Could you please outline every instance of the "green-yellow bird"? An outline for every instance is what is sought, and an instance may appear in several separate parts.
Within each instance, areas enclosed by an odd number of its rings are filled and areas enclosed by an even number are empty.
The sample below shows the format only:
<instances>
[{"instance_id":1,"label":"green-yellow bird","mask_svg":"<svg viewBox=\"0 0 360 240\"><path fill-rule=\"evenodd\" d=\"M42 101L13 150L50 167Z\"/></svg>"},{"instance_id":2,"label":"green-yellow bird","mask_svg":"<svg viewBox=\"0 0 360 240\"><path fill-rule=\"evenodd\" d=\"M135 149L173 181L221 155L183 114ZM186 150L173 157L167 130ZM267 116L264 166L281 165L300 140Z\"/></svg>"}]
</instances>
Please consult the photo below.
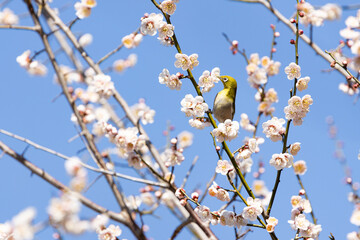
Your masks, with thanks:
<instances>
[{"instance_id":1,"label":"green-yellow bird","mask_svg":"<svg viewBox=\"0 0 360 240\"><path fill-rule=\"evenodd\" d=\"M233 120L234 115L235 111L235 102L237 86L237 83L235 79L229 76L220 76L219 78L223 84L224 85L224 89L219 92L216 96L214 100L213 111L215 118L221 123L222 123L227 119Z\"/></svg>"}]
</instances>

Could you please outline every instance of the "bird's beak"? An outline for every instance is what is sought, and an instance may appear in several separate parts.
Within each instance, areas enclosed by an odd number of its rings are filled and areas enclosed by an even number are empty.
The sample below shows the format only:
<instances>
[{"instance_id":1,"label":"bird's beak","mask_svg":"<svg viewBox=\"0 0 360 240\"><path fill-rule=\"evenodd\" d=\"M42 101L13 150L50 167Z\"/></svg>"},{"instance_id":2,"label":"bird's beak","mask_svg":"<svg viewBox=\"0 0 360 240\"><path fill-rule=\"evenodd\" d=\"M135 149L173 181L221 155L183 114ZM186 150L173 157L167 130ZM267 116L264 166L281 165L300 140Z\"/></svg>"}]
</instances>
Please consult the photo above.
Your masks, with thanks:
<instances>
[{"instance_id":1,"label":"bird's beak","mask_svg":"<svg viewBox=\"0 0 360 240\"><path fill-rule=\"evenodd\" d=\"M222 79L219 75L217 78L221 81L222 81Z\"/></svg>"}]
</instances>

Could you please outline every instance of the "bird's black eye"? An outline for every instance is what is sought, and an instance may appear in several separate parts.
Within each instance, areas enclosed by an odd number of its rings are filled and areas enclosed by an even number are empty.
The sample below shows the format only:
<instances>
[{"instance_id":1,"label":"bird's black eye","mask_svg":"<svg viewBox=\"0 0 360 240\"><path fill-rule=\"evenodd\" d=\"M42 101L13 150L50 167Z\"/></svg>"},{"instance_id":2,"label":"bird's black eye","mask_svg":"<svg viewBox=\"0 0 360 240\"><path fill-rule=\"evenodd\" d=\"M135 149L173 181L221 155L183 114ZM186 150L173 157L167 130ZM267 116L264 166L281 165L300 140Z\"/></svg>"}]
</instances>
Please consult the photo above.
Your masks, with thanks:
<instances>
[{"instance_id":1,"label":"bird's black eye","mask_svg":"<svg viewBox=\"0 0 360 240\"><path fill-rule=\"evenodd\" d=\"M224 82L227 82L228 80L227 76L226 78L225 76L223 79Z\"/></svg>"}]
</instances>

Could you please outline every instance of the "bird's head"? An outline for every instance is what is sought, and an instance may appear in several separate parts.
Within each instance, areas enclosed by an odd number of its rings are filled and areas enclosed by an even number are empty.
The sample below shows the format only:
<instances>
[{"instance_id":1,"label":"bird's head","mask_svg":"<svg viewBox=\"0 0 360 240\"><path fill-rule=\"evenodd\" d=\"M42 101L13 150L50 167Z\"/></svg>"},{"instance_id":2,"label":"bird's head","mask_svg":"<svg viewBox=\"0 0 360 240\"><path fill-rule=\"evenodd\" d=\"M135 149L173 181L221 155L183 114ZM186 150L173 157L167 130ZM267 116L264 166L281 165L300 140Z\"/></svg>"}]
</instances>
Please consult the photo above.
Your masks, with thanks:
<instances>
[{"instance_id":1,"label":"bird's head","mask_svg":"<svg viewBox=\"0 0 360 240\"><path fill-rule=\"evenodd\" d=\"M233 77L224 75L225 76L219 76L218 78L220 79L224 86L224 88L235 88L236 90L237 86L237 83L235 79Z\"/></svg>"}]
</instances>

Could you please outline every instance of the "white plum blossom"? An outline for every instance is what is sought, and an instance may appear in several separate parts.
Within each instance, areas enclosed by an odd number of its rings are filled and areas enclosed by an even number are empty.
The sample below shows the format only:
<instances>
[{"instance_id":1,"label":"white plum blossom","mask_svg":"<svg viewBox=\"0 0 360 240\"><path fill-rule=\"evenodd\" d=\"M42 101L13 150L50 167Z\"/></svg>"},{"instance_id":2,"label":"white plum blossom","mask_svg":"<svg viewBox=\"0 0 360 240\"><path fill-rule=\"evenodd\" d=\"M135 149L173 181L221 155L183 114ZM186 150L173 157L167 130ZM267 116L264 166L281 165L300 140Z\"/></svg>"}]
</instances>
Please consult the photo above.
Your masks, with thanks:
<instances>
[{"instance_id":1,"label":"white plum blossom","mask_svg":"<svg viewBox=\"0 0 360 240\"><path fill-rule=\"evenodd\" d=\"M189 69L190 70L191 70L196 66L199 64L198 59L197 61L198 56L197 54L193 54L189 56L185 55L187 54L182 54L178 53L175 56L176 60L174 64L176 66L174 67L181 68L185 71Z\"/></svg>"},{"instance_id":2,"label":"white plum blossom","mask_svg":"<svg viewBox=\"0 0 360 240\"><path fill-rule=\"evenodd\" d=\"M278 219L277 219L273 217L269 217L266 221L267 222L266 229L269 233L275 232L274 231L275 227L278 223Z\"/></svg>"},{"instance_id":3,"label":"white plum blossom","mask_svg":"<svg viewBox=\"0 0 360 240\"><path fill-rule=\"evenodd\" d=\"M300 142L296 142L290 145L290 154L294 156L298 154L298 153L301 149L300 145L302 144Z\"/></svg>"},{"instance_id":4,"label":"white plum blossom","mask_svg":"<svg viewBox=\"0 0 360 240\"><path fill-rule=\"evenodd\" d=\"M240 215L236 215L235 218L235 225L239 228L243 227L241 226L246 226L248 224L248 220L243 217L242 214L238 214Z\"/></svg>"},{"instance_id":5,"label":"white plum blossom","mask_svg":"<svg viewBox=\"0 0 360 240\"><path fill-rule=\"evenodd\" d=\"M217 83L219 82L220 70L217 66L216 68L212 69L211 73L207 70L203 72L199 79L199 87L200 87L203 89L200 91L204 92L208 92L216 85L213 83Z\"/></svg>"},{"instance_id":6,"label":"white plum blossom","mask_svg":"<svg viewBox=\"0 0 360 240\"><path fill-rule=\"evenodd\" d=\"M34 60L36 61L31 61L31 62L28 67L28 73L32 75L43 76L47 74L47 70L46 66L38 61Z\"/></svg>"},{"instance_id":7,"label":"white plum blossom","mask_svg":"<svg viewBox=\"0 0 360 240\"><path fill-rule=\"evenodd\" d=\"M155 110L151 109L150 108L150 107L145 104L145 100L143 99L139 99L139 102L130 107L130 108L132 112L136 118L141 119L142 124L146 125L154 122Z\"/></svg>"},{"instance_id":8,"label":"white plum blossom","mask_svg":"<svg viewBox=\"0 0 360 240\"><path fill-rule=\"evenodd\" d=\"M303 230L307 230L310 225L310 222L307 220L305 215L304 214L300 214L296 217L295 218L295 222L294 220L295 228L298 229Z\"/></svg>"},{"instance_id":9,"label":"white plum blossom","mask_svg":"<svg viewBox=\"0 0 360 240\"><path fill-rule=\"evenodd\" d=\"M360 206L358 205L356 206L355 207L355 208L351 216L350 221L353 224L357 226L360 226Z\"/></svg>"},{"instance_id":10,"label":"white plum blossom","mask_svg":"<svg viewBox=\"0 0 360 240\"><path fill-rule=\"evenodd\" d=\"M170 148L167 148L162 155L163 160L165 164L167 167L177 165L175 164L180 165L184 160L185 159L182 153L182 151Z\"/></svg>"},{"instance_id":11,"label":"white plum blossom","mask_svg":"<svg viewBox=\"0 0 360 240\"><path fill-rule=\"evenodd\" d=\"M210 220L211 218L211 212L209 208L203 205L199 205L201 206L197 206L194 210L197 215L200 219L201 221L206 222Z\"/></svg>"},{"instance_id":12,"label":"white plum blossom","mask_svg":"<svg viewBox=\"0 0 360 240\"><path fill-rule=\"evenodd\" d=\"M215 170L216 173L219 173L223 175L227 175L229 171L233 170L233 166L232 165L229 161L225 160L218 160L217 166Z\"/></svg>"},{"instance_id":13,"label":"white plum blossom","mask_svg":"<svg viewBox=\"0 0 360 240\"><path fill-rule=\"evenodd\" d=\"M160 25L163 21L163 15L161 14L152 13L148 16L143 17L141 22L140 31L143 35L147 35L154 36L157 32L158 29Z\"/></svg>"},{"instance_id":14,"label":"white plum blossom","mask_svg":"<svg viewBox=\"0 0 360 240\"><path fill-rule=\"evenodd\" d=\"M171 0L166 0L162 2L161 1L160 7L162 11L170 15L171 15L175 12L176 8L176 6L175 1Z\"/></svg>"},{"instance_id":15,"label":"white plum blossom","mask_svg":"<svg viewBox=\"0 0 360 240\"><path fill-rule=\"evenodd\" d=\"M278 154L273 154L271 159L270 160L270 165L274 166L276 170L280 170L284 168L289 168L292 166L293 160L293 156L287 153L282 153Z\"/></svg>"},{"instance_id":16,"label":"white plum blossom","mask_svg":"<svg viewBox=\"0 0 360 240\"><path fill-rule=\"evenodd\" d=\"M115 89L114 84L111 80L111 76L102 74L98 74L93 77L93 81L90 84L100 96L102 96L106 98L108 98L113 94Z\"/></svg>"},{"instance_id":17,"label":"white plum blossom","mask_svg":"<svg viewBox=\"0 0 360 240\"><path fill-rule=\"evenodd\" d=\"M30 58L31 51L29 50L25 50L27 51L24 51L21 55L16 58L16 60L21 67L28 68L29 65L31 61Z\"/></svg>"},{"instance_id":18,"label":"white plum blossom","mask_svg":"<svg viewBox=\"0 0 360 240\"><path fill-rule=\"evenodd\" d=\"M235 222L235 213L231 211L223 210L220 214L220 224L224 226L234 226Z\"/></svg>"},{"instance_id":19,"label":"white plum blossom","mask_svg":"<svg viewBox=\"0 0 360 240\"><path fill-rule=\"evenodd\" d=\"M121 235L122 232L119 226L116 226L112 224L110 226L104 229L98 231L98 239L101 240L114 240L118 239L117 237Z\"/></svg>"},{"instance_id":20,"label":"white plum blossom","mask_svg":"<svg viewBox=\"0 0 360 240\"><path fill-rule=\"evenodd\" d=\"M162 22L159 27L158 29L159 33L159 38L162 39L166 38L167 37L169 38L173 36L174 34L174 26L170 24L165 23L167 22Z\"/></svg>"},{"instance_id":21,"label":"white plum blossom","mask_svg":"<svg viewBox=\"0 0 360 240\"><path fill-rule=\"evenodd\" d=\"M83 19L90 16L92 8L82 2L76 2L74 5L74 7L76 11L76 15L79 19Z\"/></svg>"},{"instance_id":22,"label":"white plum blossom","mask_svg":"<svg viewBox=\"0 0 360 240\"><path fill-rule=\"evenodd\" d=\"M310 95L307 94L301 98L299 96L295 96L291 97L288 101L288 105L284 109L286 119L291 120L289 119L293 120L293 124L296 126L302 124L303 120L303 119L310 110L309 111L309 106L313 104L313 100Z\"/></svg>"},{"instance_id":23,"label":"white plum blossom","mask_svg":"<svg viewBox=\"0 0 360 240\"><path fill-rule=\"evenodd\" d=\"M310 213L312 210L311 204L310 204L309 200L303 198L300 196L296 195L291 197L291 202L290 200L293 209L297 209L298 210L306 213Z\"/></svg>"},{"instance_id":24,"label":"white plum blossom","mask_svg":"<svg viewBox=\"0 0 360 240\"><path fill-rule=\"evenodd\" d=\"M358 94L359 93L359 89L357 88L353 88L348 85L350 84L344 83L340 83L339 86L339 90L346 94L347 94L351 96L355 94Z\"/></svg>"},{"instance_id":25,"label":"white plum blossom","mask_svg":"<svg viewBox=\"0 0 360 240\"><path fill-rule=\"evenodd\" d=\"M247 173L251 172L251 168L253 164L253 160L251 158L248 158L244 159L236 159L237 164L239 167L241 172L243 173Z\"/></svg>"},{"instance_id":26,"label":"white plum blossom","mask_svg":"<svg viewBox=\"0 0 360 240\"><path fill-rule=\"evenodd\" d=\"M210 122L206 121L205 122L196 118L193 118L189 120L189 125L192 127L196 128L200 130L204 129L205 127L209 127L211 125Z\"/></svg>"},{"instance_id":27,"label":"white plum blossom","mask_svg":"<svg viewBox=\"0 0 360 240\"><path fill-rule=\"evenodd\" d=\"M297 84L296 82L296 86L297 90L302 91L306 89L307 89L309 81L310 81L310 77L307 76L307 77L302 78L298 79Z\"/></svg>"},{"instance_id":28,"label":"white plum blossom","mask_svg":"<svg viewBox=\"0 0 360 240\"><path fill-rule=\"evenodd\" d=\"M13 11L8 8L4 8L3 11L0 11L0 24L9 25L13 25L18 24L19 20L19 18L15 13L14 15Z\"/></svg>"},{"instance_id":29,"label":"white plum blossom","mask_svg":"<svg viewBox=\"0 0 360 240\"><path fill-rule=\"evenodd\" d=\"M178 76L173 74L171 76L170 74L168 70L169 69L163 69L163 70L159 75L158 79L160 84L164 84L171 89L173 89L180 90L182 85L182 81L180 80Z\"/></svg>"},{"instance_id":30,"label":"white plum blossom","mask_svg":"<svg viewBox=\"0 0 360 240\"><path fill-rule=\"evenodd\" d=\"M279 120L277 117L273 117L272 119L267 121L262 124L263 129L263 133L265 133L266 137L271 139L274 142L282 140L282 136L285 132L285 127L284 129L283 125L285 122L285 120L281 118Z\"/></svg>"},{"instance_id":31,"label":"white plum blossom","mask_svg":"<svg viewBox=\"0 0 360 240\"><path fill-rule=\"evenodd\" d=\"M143 35L141 34L136 34L132 33L128 35L127 35L122 38L122 42L125 47L128 48L128 49L137 47L139 45L143 38Z\"/></svg>"},{"instance_id":32,"label":"white plum blossom","mask_svg":"<svg viewBox=\"0 0 360 240\"><path fill-rule=\"evenodd\" d=\"M360 235L355 231L348 233L347 236L347 240L360 240Z\"/></svg>"},{"instance_id":33,"label":"white plum blossom","mask_svg":"<svg viewBox=\"0 0 360 240\"><path fill-rule=\"evenodd\" d=\"M181 111L185 113L187 117L193 116L194 117L200 117L204 116L205 112L208 110L208 106L204 101L203 97L199 96L197 96L194 98L191 94L187 94L183 100L182 98L181 105L182 106Z\"/></svg>"},{"instance_id":34,"label":"white plum blossom","mask_svg":"<svg viewBox=\"0 0 360 240\"><path fill-rule=\"evenodd\" d=\"M247 200L247 202L248 206L244 207L242 214L243 217L248 220L253 221L257 219L257 215L258 216L263 212L263 208L262 208L260 199L255 198L254 200L252 197L248 197Z\"/></svg>"},{"instance_id":35,"label":"white plum blossom","mask_svg":"<svg viewBox=\"0 0 360 240\"><path fill-rule=\"evenodd\" d=\"M224 190L226 189L220 188L218 190L217 188L216 198L221 201L226 201L226 202L230 201L230 197L228 191Z\"/></svg>"},{"instance_id":36,"label":"white plum blossom","mask_svg":"<svg viewBox=\"0 0 360 240\"><path fill-rule=\"evenodd\" d=\"M293 166L295 174L300 175L304 175L306 173L307 169L306 162L304 160L301 160L294 162Z\"/></svg>"},{"instance_id":37,"label":"white plum blossom","mask_svg":"<svg viewBox=\"0 0 360 240\"><path fill-rule=\"evenodd\" d=\"M342 14L342 9L339 5L331 3L328 3L321 7L321 8L326 14L327 15L326 20L333 20L340 19Z\"/></svg>"},{"instance_id":38,"label":"white plum blossom","mask_svg":"<svg viewBox=\"0 0 360 240\"><path fill-rule=\"evenodd\" d=\"M145 167L146 166L142 161L139 155L133 152L129 152L128 155L127 159L129 167L134 167L136 169L141 169Z\"/></svg>"},{"instance_id":39,"label":"white plum blossom","mask_svg":"<svg viewBox=\"0 0 360 240\"><path fill-rule=\"evenodd\" d=\"M267 73L265 69L263 68L257 68L250 76L249 74L248 81L251 86L255 86L267 83L268 79L267 78Z\"/></svg>"},{"instance_id":40,"label":"white plum blossom","mask_svg":"<svg viewBox=\"0 0 360 240\"><path fill-rule=\"evenodd\" d=\"M234 139L238 136L239 124L237 121L231 121L230 119L226 119L224 123L220 123L217 128L216 128L212 131L215 137L218 142L229 141L233 140Z\"/></svg>"},{"instance_id":41,"label":"white plum blossom","mask_svg":"<svg viewBox=\"0 0 360 240\"><path fill-rule=\"evenodd\" d=\"M262 180L254 180L252 189L253 189L254 194L257 196L265 196L267 195L269 191L266 186L264 181Z\"/></svg>"},{"instance_id":42,"label":"white plum blossom","mask_svg":"<svg viewBox=\"0 0 360 240\"><path fill-rule=\"evenodd\" d=\"M193 141L193 139L194 135L190 132L186 131L182 131L184 132L179 133L177 137L178 143L177 143L179 148L183 148L183 149L188 147L192 145Z\"/></svg>"},{"instance_id":43,"label":"white plum blossom","mask_svg":"<svg viewBox=\"0 0 360 240\"><path fill-rule=\"evenodd\" d=\"M292 62L285 68L285 72L287 75L287 77L290 81L291 80L295 78L299 78L301 75L301 67L295 63L293 62Z\"/></svg>"},{"instance_id":44,"label":"white plum blossom","mask_svg":"<svg viewBox=\"0 0 360 240\"><path fill-rule=\"evenodd\" d=\"M93 40L93 36L89 33L85 33L87 34L84 34L80 37L78 41L80 46L83 47L85 47L91 44Z\"/></svg>"}]
</instances>

